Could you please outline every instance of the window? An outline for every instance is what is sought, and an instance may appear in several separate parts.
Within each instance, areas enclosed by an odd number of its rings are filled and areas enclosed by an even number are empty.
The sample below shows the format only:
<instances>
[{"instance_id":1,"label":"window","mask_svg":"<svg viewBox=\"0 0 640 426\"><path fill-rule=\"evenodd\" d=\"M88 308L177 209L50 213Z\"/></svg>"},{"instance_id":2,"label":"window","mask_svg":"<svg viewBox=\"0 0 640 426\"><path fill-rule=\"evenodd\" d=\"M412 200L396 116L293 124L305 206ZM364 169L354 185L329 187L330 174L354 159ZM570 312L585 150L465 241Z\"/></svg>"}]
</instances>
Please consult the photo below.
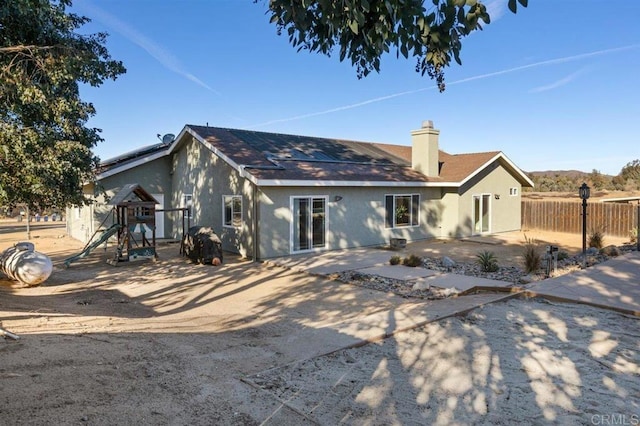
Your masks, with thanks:
<instances>
[{"instance_id":1,"label":"window","mask_svg":"<svg viewBox=\"0 0 640 426\"><path fill-rule=\"evenodd\" d=\"M512 196L517 196L518 194L518 188L516 187L511 187L509 191L509 195Z\"/></svg>"},{"instance_id":2,"label":"window","mask_svg":"<svg viewBox=\"0 0 640 426\"><path fill-rule=\"evenodd\" d=\"M190 220L191 219L193 218L193 195L191 194L183 194L182 196L182 200L181 204L182 208L186 208L188 209L187 216Z\"/></svg>"},{"instance_id":3,"label":"window","mask_svg":"<svg viewBox=\"0 0 640 426\"><path fill-rule=\"evenodd\" d=\"M420 198L419 194L405 194L401 195L385 195L385 222L387 228L406 227L419 225L419 212Z\"/></svg>"},{"instance_id":4,"label":"window","mask_svg":"<svg viewBox=\"0 0 640 426\"><path fill-rule=\"evenodd\" d=\"M242 224L242 196L238 195L224 195L223 198L223 226L228 227L240 227Z\"/></svg>"}]
</instances>

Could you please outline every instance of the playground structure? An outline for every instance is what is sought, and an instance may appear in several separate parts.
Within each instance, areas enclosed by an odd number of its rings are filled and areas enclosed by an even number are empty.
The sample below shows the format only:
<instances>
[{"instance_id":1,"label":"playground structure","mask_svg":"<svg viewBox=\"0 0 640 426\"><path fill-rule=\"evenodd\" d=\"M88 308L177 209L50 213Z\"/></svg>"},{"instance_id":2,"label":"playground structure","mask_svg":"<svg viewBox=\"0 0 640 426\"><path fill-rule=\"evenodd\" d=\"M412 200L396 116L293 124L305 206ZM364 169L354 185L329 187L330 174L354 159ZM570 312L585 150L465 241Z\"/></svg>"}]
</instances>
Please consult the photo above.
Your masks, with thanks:
<instances>
[{"instance_id":1,"label":"playground structure","mask_svg":"<svg viewBox=\"0 0 640 426\"><path fill-rule=\"evenodd\" d=\"M182 236L189 225L189 220L186 208L168 209L156 209L157 200L138 184L127 184L107 203L113 207L110 212L104 219L81 252L64 260L64 267L69 267L70 264L87 256L94 250L104 244L105 250L109 241L116 237L117 241L114 256L106 261L114 266L121 262L127 262L152 259L157 259L156 240L156 213L173 212L182 212ZM109 227L103 228L110 218L112 223Z\"/></svg>"},{"instance_id":2,"label":"playground structure","mask_svg":"<svg viewBox=\"0 0 640 426\"><path fill-rule=\"evenodd\" d=\"M156 239L155 206L158 201L138 184L129 184L121 189L108 204L113 205L115 209L116 218L116 224L121 225L117 231L118 242L115 257L108 262L115 264L122 262L157 258L156 247Z\"/></svg>"}]
</instances>

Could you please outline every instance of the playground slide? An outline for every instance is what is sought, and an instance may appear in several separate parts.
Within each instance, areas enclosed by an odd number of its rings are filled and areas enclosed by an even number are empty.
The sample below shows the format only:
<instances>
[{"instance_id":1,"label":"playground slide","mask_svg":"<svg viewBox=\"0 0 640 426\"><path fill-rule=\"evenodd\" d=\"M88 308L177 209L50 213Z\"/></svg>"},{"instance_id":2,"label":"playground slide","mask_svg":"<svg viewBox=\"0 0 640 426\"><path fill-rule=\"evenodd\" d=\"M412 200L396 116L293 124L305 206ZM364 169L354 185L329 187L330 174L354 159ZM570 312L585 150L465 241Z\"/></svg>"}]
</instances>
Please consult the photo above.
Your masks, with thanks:
<instances>
[{"instance_id":1,"label":"playground slide","mask_svg":"<svg viewBox=\"0 0 640 426\"><path fill-rule=\"evenodd\" d=\"M74 262L87 256L97 247L108 240L112 236L117 233L121 226L120 224L115 224L103 231L99 238L95 241L91 240L80 253L65 259L64 264L65 268L68 268L72 262Z\"/></svg>"}]
</instances>

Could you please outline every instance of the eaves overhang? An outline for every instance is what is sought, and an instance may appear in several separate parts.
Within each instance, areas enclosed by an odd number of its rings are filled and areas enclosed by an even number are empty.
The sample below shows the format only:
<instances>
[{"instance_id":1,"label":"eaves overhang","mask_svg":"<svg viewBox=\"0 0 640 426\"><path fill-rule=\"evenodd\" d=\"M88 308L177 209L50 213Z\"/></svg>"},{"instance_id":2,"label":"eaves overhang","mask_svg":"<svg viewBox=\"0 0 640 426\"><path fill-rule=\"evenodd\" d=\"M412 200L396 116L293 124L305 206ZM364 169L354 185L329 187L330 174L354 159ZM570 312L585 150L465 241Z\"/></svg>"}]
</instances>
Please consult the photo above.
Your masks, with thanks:
<instances>
[{"instance_id":1,"label":"eaves overhang","mask_svg":"<svg viewBox=\"0 0 640 426\"><path fill-rule=\"evenodd\" d=\"M324 180L296 180L274 179L255 179L249 179L259 187L276 187L280 186L285 187L404 187L422 187L429 188L456 187L462 186L460 182L435 182L413 181L394 182L390 181L346 181Z\"/></svg>"},{"instance_id":2,"label":"eaves overhang","mask_svg":"<svg viewBox=\"0 0 640 426\"><path fill-rule=\"evenodd\" d=\"M168 155L169 151L164 149L163 151L154 153L120 165L115 166L103 172L96 174L96 179L101 180L117 174L145 164Z\"/></svg>"},{"instance_id":3,"label":"eaves overhang","mask_svg":"<svg viewBox=\"0 0 640 426\"><path fill-rule=\"evenodd\" d=\"M470 174L464 179L456 186L461 186L466 183L472 179L481 172L492 163L497 160L502 160L510 167L514 174L524 182L530 187L534 187L535 185L533 181L529 177L501 152L500 152L480 166L474 172Z\"/></svg>"}]
</instances>

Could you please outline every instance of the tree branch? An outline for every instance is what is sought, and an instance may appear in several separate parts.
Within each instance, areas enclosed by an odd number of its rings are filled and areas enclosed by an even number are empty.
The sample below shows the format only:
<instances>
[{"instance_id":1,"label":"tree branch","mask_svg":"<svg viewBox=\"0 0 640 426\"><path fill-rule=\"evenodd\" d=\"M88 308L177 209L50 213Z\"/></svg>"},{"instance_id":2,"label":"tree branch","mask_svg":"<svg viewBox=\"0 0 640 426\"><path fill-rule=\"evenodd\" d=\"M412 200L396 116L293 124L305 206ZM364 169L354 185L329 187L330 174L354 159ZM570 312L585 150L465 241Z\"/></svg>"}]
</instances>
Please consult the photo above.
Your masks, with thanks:
<instances>
[{"instance_id":1,"label":"tree branch","mask_svg":"<svg viewBox=\"0 0 640 426\"><path fill-rule=\"evenodd\" d=\"M31 52L35 51L44 50L48 50L55 49L61 46L48 46L26 45L18 45L15 46L0 47L0 54L6 54L19 53L27 51Z\"/></svg>"}]
</instances>

